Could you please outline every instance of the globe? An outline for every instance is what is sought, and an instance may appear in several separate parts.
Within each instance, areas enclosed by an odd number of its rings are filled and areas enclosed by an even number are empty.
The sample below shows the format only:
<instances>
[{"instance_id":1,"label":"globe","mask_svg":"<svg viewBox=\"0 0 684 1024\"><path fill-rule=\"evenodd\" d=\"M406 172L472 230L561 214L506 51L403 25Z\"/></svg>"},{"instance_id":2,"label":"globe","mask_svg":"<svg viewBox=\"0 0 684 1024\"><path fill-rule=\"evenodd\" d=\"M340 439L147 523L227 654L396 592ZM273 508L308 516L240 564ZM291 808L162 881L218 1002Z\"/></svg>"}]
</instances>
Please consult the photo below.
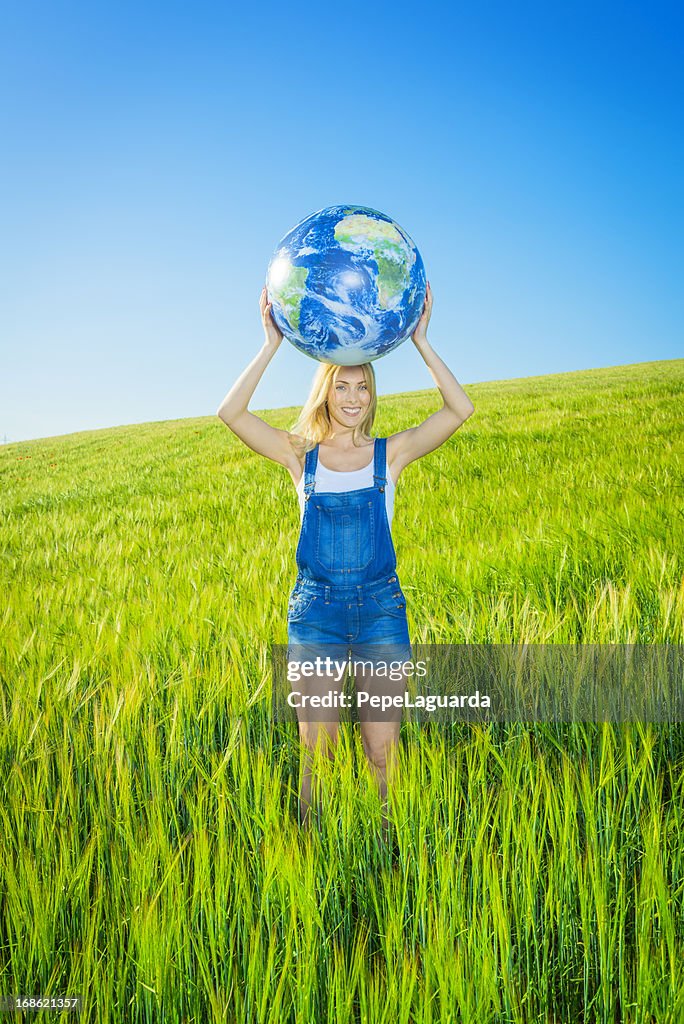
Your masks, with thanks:
<instances>
[{"instance_id":1,"label":"globe","mask_svg":"<svg viewBox=\"0 0 684 1024\"><path fill-rule=\"evenodd\" d=\"M363 206L339 205L323 209L307 217L288 232L278 245L268 265L266 288L274 320L287 339L300 351L316 360L341 365L355 365L376 359L393 350L412 334L422 313L426 292L425 270L419 251L408 234L387 215Z\"/></svg>"}]
</instances>

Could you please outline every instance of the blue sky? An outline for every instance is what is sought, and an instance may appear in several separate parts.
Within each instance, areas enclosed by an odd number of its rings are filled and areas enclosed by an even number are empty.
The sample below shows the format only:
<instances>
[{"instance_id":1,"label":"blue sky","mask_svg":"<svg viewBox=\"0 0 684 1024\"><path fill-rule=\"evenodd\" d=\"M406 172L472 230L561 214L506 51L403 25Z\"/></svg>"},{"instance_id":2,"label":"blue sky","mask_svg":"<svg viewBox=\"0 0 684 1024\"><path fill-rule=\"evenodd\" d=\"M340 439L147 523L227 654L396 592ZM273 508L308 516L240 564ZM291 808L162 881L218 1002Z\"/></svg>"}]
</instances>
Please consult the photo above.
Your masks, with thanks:
<instances>
[{"instance_id":1,"label":"blue sky","mask_svg":"<svg viewBox=\"0 0 684 1024\"><path fill-rule=\"evenodd\" d=\"M227 3L25 3L3 7L0 36L0 96L2 236L0 251L0 440L9 442L131 423L210 415L263 342L257 301L271 254L284 233L311 212L336 203L364 204L389 214L409 232L420 249L435 296L428 337L462 384L683 356L683 14L677 4L619 2L438 4L238 5ZM250 405L253 410L303 402L316 365L285 342L269 366ZM375 364L381 394L435 386L411 341Z\"/></svg>"}]
</instances>

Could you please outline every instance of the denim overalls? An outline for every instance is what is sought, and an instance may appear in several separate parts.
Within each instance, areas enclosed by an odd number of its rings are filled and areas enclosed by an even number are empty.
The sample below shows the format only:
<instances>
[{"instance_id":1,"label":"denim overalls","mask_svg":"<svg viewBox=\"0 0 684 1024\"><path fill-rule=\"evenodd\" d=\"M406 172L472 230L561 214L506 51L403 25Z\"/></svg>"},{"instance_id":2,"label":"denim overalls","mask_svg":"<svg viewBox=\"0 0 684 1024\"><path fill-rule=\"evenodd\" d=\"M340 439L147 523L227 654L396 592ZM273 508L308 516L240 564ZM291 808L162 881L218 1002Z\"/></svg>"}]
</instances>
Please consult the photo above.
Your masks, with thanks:
<instances>
[{"instance_id":1,"label":"denim overalls","mask_svg":"<svg viewBox=\"0 0 684 1024\"><path fill-rule=\"evenodd\" d=\"M386 438L376 438L374 445L374 484L370 487L339 493L315 492L315 474L318 457L318 445L306 454L304 473L304 512L296 555L298 575L288 606L288 643L324 654L351 650L353 656L372 658L383 647L390 647L395 656L411 659L405 600L396 572L396 557L385 506Z\"/></svg>"}]
</instances>

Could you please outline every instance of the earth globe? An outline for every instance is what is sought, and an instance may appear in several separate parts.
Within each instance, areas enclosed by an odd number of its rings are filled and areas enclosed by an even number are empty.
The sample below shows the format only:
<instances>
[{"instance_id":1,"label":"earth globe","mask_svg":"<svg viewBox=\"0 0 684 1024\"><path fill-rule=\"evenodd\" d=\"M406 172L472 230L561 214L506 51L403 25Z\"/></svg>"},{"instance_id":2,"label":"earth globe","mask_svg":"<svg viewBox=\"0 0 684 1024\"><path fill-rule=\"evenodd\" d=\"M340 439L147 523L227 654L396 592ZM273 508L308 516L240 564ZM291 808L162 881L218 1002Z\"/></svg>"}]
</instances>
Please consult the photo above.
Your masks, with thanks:
<instances>
[{"instance_id":1,"label":"earth globe","mask_svg":"<svg viewBox=\"0 0 684 1024\"><path fill-rule=\"evenodd\" d=\"M287 339L300 351L316 360L341 365L355 365L377 359L396 348L412 334L422 314L426 292L425 270L419 251L407 232L388 216L373 209L360 206L340 205L325 208L307 217L288 232L278 245L268 265L266 288L274 320Z\"/></svg>"}]
</instances>

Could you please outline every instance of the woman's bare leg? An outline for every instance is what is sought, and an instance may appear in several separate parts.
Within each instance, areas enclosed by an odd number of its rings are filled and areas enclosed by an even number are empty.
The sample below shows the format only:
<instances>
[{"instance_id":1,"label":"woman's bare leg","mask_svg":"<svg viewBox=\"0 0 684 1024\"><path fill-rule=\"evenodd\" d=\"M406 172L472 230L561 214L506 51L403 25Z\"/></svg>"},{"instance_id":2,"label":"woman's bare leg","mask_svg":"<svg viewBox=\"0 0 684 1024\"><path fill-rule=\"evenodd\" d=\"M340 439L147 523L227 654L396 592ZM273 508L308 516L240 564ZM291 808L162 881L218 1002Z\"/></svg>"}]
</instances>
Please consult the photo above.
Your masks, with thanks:
<instances>
[{"instance_id":1,"label":"woman's bare leg","mask_svg":"<svg viewBox=\"0 0 684 1024\"><path fill-rule=\"evenodd\" d=\"M315 813L316 817L320 822L321 801L320 790L320 779L313 774L313 755L316 748L320 747L331 761L335 758L338 736L338 721L312 722L299 720L299 732L302 746L301 765L301 782L299 796L299 821L302 826L310 828L312 809Z\"/></svg>"},{"instance_id":2,"label":"woman's bare leg","mask_svg":"<svg viewBox=\"0 0 684 1024\"><path fill-rule=\"evenodd\" d=\"M389 786L393 777L397 750L399 741L401 722L367 722L361 722L361 733L364 750L370 767L377 783L382 809L382 822L383 834L387 835L389 831L389 821L387 817L388 804L387 800Z\"/></svg>"},{"instance_id":3,"label":"woman's bare leg","mask_svg":"<svg viewBox=\"0 0 684 1024\"><path fill-rule=\"evenodd\" d=\"M359 709L359 714L362 742L369 766L377 784L382 808L382 822L383 834L387 837L389 833L389 822L387 816L387 797L393 774L400 735L402 712L402 707L393 706L384 710L361 705ZM402 697L405 689L405 677L396 682L385 678L373 678L372 669L358 668L355 675L357 690L364 689L379 696Z\"/></svg>"},{"instance_id":4,"label":"woman's bare leg","mask_svg":"<svg viewBox=\"0 0 684 1024\"><path fill-rule=\"evenodd\" d=\"M299 816L300 824L310 828L313 809L316 819L320 821L321 806L320 791L321 780L313 770L314 752L318 748L332 761L336 754L339 726L339 697L342 687L331 675L321 672L308 676L303 676L297 683L297 691L301 694L300 705L297 709L301 747L301 780L299 796ZM313 697L326 700L326 704L313 707L308 702ZM329 707L327 701L336 702Z\"/></svg>"}]
</instances>

